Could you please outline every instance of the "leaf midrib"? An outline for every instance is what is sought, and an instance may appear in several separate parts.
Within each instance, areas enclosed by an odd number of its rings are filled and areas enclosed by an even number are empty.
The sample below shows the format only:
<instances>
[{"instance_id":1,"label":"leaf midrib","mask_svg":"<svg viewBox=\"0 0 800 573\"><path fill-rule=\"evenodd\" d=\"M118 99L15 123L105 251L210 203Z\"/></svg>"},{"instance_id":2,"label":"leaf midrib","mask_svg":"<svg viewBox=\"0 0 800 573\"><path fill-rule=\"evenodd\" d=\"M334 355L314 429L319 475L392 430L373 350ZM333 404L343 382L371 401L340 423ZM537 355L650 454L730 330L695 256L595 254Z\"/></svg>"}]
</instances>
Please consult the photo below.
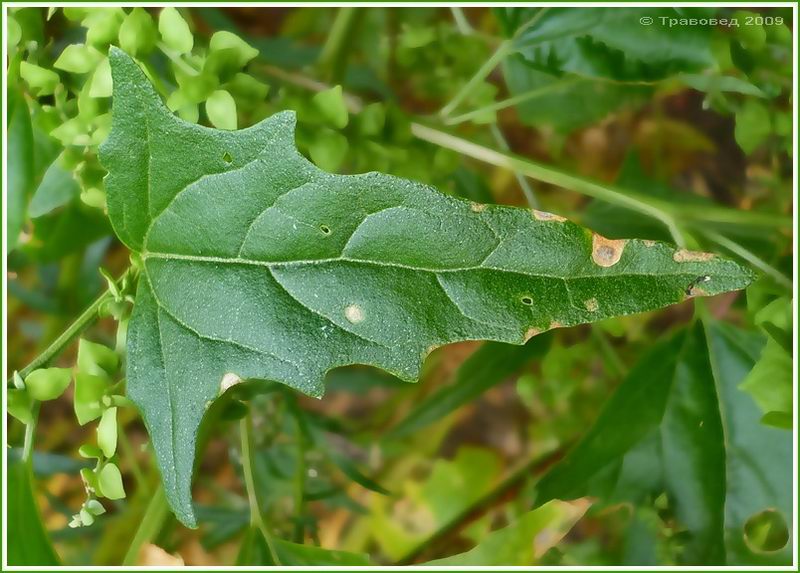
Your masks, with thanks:
<instances>
[{"instance_id":1,"label":"leaf midrib","mask_svg":"<svg viewBox=\"0 0 800 573\"><path fill-rule=\"evenodd\" d=\"M680 276L693 277L698 273L689 271L679 271L671 274L639 272L619 272L607 271L603 274L574 274L566 276L536 272L527 272L491 266L480 265L450 268L434 268L408 264L355 258L344 256L315 259L301 259L285 261L266 261L234 257L226 257L182 254L147 251L140 254L143 260L154 259L187 261L205 263L246 265L273 268L282 268L296 266L309 266L340 262L398 268L421 272L425 272L437 274L444 273L454 273L478 270L485 270L524 276L532 278L546 278L566 281L574 279L597 279L625 277L652 276ZM728 274L716 273L718 277L734 276Z\"/></svg>"}]
</instances>

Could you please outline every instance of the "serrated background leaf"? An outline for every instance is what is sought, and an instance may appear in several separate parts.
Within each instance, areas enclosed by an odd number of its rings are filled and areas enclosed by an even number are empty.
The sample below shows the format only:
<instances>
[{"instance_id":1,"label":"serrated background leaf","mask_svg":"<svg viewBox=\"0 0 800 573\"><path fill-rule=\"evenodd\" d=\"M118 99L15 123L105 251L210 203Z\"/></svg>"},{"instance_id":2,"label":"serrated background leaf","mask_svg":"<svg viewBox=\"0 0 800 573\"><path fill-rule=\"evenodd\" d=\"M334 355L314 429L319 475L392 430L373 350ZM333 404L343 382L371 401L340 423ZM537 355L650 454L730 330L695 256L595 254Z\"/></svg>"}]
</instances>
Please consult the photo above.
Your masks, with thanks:
<instances>
[{"instance_id":1,"label":"serrated background leaf","mask_svg":"<svg viewBox=\"0 0 800 573\"><path fill-rule=\"evenodd\" d=\"M737 388L757 359L765 341L760 336L716 321L705 327L699 323L658 344L636 366L604 408L597 421L577 446L539 481L537 503L597 494L613 503L642 501L646 496L667 493L682 524L688 529L689 537L681 551L683 562L697 564L749 563L755 565L777 565L791 561L791 543L779 551L767 553L755 551L745 543L744 526L748 519L766 509L776 509L789 524L792 516L791 488L791 434L759 423L761 413L751 397Z\"/></svg>"}]
</instances>

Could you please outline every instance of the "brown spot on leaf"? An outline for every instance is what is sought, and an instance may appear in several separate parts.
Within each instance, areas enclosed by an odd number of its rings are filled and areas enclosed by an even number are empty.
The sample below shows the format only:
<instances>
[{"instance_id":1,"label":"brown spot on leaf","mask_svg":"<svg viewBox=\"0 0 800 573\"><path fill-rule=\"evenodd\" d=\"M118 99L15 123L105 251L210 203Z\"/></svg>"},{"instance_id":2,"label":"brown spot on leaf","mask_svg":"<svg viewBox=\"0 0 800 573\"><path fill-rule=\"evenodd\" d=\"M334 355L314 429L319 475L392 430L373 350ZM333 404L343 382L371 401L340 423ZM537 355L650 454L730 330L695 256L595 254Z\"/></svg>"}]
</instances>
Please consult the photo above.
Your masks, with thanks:
<instances>
[{"instance_id":1,"label":"brown spot on leaf","mask_svg":"<svg viewBox=\"0 0 800 573\"><path fill-rule=\"evenodd\" d=\"M711 260L715 258L715 254L705 252L691 251L684 249L677 249L673 255L673 260L680 263L687 262L703 262Z\"/></svg>"},{"instance_id":2,"label":"brown spot on leaf","mask_svg":"<svg viewBox=\"0 0 800 573\"><path fill-rule=\"evenodd\" d=\"M525 343L535 336L542 333L542 329L534 327L533 327L529 329L525 332L524 338Z\"/></svg>"},{"instance_id":3,"label":"brown spot on leaf","mask_svg":"<svg viewBox=\"0 0 800 573\"><path fill-rule=\"evenodd\" d=\"M561 323L557 321L552 321L548 328L548 330L550 330L563 327L564 325Z\"/></svg>"},{"instance_id":4,"label":"brown spot on leaf","mask_svg":"<svg viewBox=\"0 0 800 573\"><path fill-rule=\"evenodd\" d=\"M533 209L532 211L533 215L536 220L545 221L551 221L562 222L566 221L566 218L552 213Z\"/></svg>"},{"instance_id":5,"label":"brown spot on leaf","mask_svg":"<svg viewBox=\"0 0 800 573\"><path fill-rule=\"evenodd\" d=\"M656 241L650 240L643 240L642 242L644 246L649 248L654 246L658 243Z\"/></svg>"},{"instance_id":6,"label":"brown spot on leaf","mask_svg":"<svg viewBox=\"0 0 800 573\"><path fill-rule=\"evenodd\" d=\"M627 240L622 239L618 240L608 239L595 233L592 240L592 259L598 265L604 267L610 267L619 262Z\"/></svg>"},{"instance_id":7,"label":"brown spot on leaf","mask_svg":"<svg viewBox=\"0 0 800 573\"><path fill-rule=\"evenodd\" d=\"M584 302L584 304L587 310L591 312L595 312L599 309L599 305L597 299L595 298L590 298Z\"/></svg>"},{"instance_id":8,"label":"brown spot on leaf","mask_svg":"<svg viewBox=\"0 0 800 573\"><path fill-rule=\"evenodd\" d=\"M472 211L478 213L483 211L487 208L485 204L476 203L472 202L470 206Z\"/></svg>"}]
</instances>

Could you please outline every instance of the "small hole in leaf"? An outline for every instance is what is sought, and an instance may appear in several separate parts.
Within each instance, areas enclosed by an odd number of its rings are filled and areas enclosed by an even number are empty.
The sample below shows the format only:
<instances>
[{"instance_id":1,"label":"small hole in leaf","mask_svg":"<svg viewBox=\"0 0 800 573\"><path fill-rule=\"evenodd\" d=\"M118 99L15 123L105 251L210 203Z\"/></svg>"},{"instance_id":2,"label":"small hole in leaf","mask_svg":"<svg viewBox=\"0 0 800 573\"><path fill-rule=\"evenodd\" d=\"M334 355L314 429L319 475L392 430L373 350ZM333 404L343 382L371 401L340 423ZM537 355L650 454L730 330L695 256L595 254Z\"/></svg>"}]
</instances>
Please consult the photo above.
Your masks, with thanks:
<instances>
[{"instance_id":1,"label":"small hole in leaf","mask_svg":"<svg viewBox=\"0 0 800 573\"><path fill-rule=\"evenodd\" d=\"M766 509L753 515L744 524L744 538L748 547L755 552L775 552L786 546L789 541L789 532L787 523L783 515L775 509Z\"/></svg>"},{"instance_id":2,"label":"small hole in leaf","mask_svg":"<svg viewBox=\"0 0 800 573\"><path fill-rule=\"evenodd\" d=\"M323 234L328 235L331 233L331 229L326 225L320 225L320 229Z\"/></svg>"},{"instance_id":3,"label":"small hole in leaf","mask_svg":"<svg viewBox=\"0 0 800 573\"><path fill-rule=\"evenodd\" d=\"M231 163L233 160L233 159L229 152L226 151L223 156L223 160L227 163Z\"/></svg>"},{"instance_id":4,"label":"small hole in leaf","mask_svg":"<svg viewBox=\"0 0 800 573\"><path fill-rule=\"evenodd\" d=\"M533 304L533 299L529 296L525 296L521 297L521 300L522 304L527 305L529 306Z\"/></svg>"}]
</instances>

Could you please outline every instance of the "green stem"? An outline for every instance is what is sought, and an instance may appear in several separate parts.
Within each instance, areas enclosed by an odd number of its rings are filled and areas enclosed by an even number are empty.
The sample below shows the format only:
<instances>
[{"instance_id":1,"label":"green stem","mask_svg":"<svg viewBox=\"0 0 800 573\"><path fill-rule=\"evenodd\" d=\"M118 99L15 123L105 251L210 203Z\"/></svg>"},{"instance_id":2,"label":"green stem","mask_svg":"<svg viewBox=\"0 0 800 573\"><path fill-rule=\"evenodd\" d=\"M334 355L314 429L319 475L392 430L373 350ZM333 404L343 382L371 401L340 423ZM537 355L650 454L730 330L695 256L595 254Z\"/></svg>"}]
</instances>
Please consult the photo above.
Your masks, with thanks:
<instances>
[{"instance_id":1,"label":"green stem","mask_svg":"<svg viewBox=\"0 0 800 573\"><path fill-rule=\"evenodd\" d=\"M669 227L675 225L672 216L673 206L665 202L629 192L624 193L608 186L562 172L517 155L492 149L440 130L418 123L412 123L411 128L413 134L419 138L490 164L515 171L532 178L560 187L565 188L646 214L662 222Z\"/></svg>"},{"instance_id":2,"label":"green stem","mask_svg":"<svg viewBox=\"0 0 800 573\"><path fill-rule=\"evenodd\" d=\"M603 331L600 328L597 324L593 324L591 331L592 335L597 342L601 352L605 358L606 362L613 372L614 375L620 378L624 377L626 372L625 365Z\"/></svg>"},{"instance_id":3,"label":"green stem","mask_svg":"<svg viewBox=\"0 0 800 573\"><path fill-rule=\"evenodd\" d=\"M162 42L157 42L156 46L179 68L184 72L191 76L197 76L200 72L184 60L179 53L176 52L171 49Z\"/></svg>"},{"instance_id":4,"label":"green stem","mask_svg":"<svg viewBox=\"0 0 800 573\"><path fill-rule=\"evenodd\" d=\"M792 282L785 275L762 259L741 245L711 230L700 228L702 234L725 249L738 256L774 279L776 283L791 292L793 287Z\"/></svg>"},{"instance_id":5,"label":"green stem","mask_svg":"<svg viewBox=\"0 0 800 573\"><path fill-rule=\"evenodd\" d=\"M319 65L328 75L328 79L335 83L341 80L346 68L346 52L354 36L353 30L357 23L361 11L358 7L350 6L342 6L338 11L319 57Z\"/></svg>"},{"instance_id":6,"label":"green stem","mask_svg":"<svg viewBox=\"0 0 800 573\"><path fill-rule=\"evenodd\" d=\"M35 401L32 408L32 419L30 423L25 425L25 430L23 446L22 459L25 464L32 464L33 448L35 434L41 402Z\"/></svg>"},{"instance_id":7,"label":"green stem","mask_svg":"<svg viewBox=\"0 0 800 573\"><path fill-rule=\"evenodd\" d=\"M439 146L454 150L485 163L519 172L528 177L637 211L655 218L663 223L678 241L682 243L681 234L674 219L678 215L683 222L699 227L709 224L732 224L760 228L792 228L792 218L748 211L742 211L722 206L707 205L700 208L684 208L625 189L612 187L545 166L523 157L489 148L419 122L411 122L411 132L417 138ZM282 81L314 91L323 91L331 86L299 74L287 72L270 66L263 66L264 72ZM345 101L350 111L357 113L362 107L359 99L349 94L345 94Z\"/></svg>"},{"instance_id":8,"label":"green stem","mask_svg":"<svg viewBox=\"0 0 800 573\"><path fill-rule=\"evenodd\" d=\"M535 193L532 187L526 178L520 173L515 171L514 175L529 205L533 209L539 209L539 203ZM498 146L504 151L509 151L510 149L508 143L499 127L494 123L490 126L490 130Z\"/></svg>"},{"instance_id":9,"label":"green stem","mask_svg":"<svg viewBox=\"0 0 800 573\"><path fill-rule=\"evenodd\" d=\"M440 112L441 117L447 117L456 109L459 104L469 96L472 92L504 59L515 51L514 41L525 31L536 24L546 12L549 8L545 7L537 11L536 15L518 29L512 38L501 43L493 54L484 63L475 74L461 89L448 104L444 106ZM464 28L460 25L460 28L464 34Z\"/></svg>"},{"instance_id":10,"label":"green stem","mask_svg":"<svg viewBox=\"0 0 800 573\"><path fill-rule=\"evenodd\" d=\"M583 78L572 77L568 77L561 80L553 82L544 86L524 92L515 96L496 102L457 116L447 118L443 121L447 125L454 125L469 121L481 116L488 112L498 111L551 93L568 86L584 81Z\"/></svg>"},{"instance_id":11,"label":"green stem","mask_svg":"<svg viewBox=\"0 0 800 573\"><path fill-rule=\"evenodd\" d=\"M296 543L304 543L305 528L303 520L305 515L305 492L307 467L305 458L308 445L305 435L305 430L298 411L298 407L295 402L292 407L294 416L295 428L296 433L297 461L293 482L293 495L296 521L293 538Z\"/></svg>"},{"instance_id":12,"label":"green stem","mask_svg":"<svg viewBox=\"0 0 800 573\"><path fill-rule=\"evenodd\" d=\"M443 107L440 112L441 116L446 117L450 115L472 92L497 66L506 57L513 51L511 41L505 41L498 46L494 53L484 63L472 77L457 93L448 104Z\"/></svg>"},{"instance_id":13,"label":"green stem","mask_svg":"<svg viewBox=\"0 0 800 573\"><path fill-rule=\"evenodd\" d=\"M168 514L168 508L163 485L159 485L149 502L135 535L122 561L122 566L133 566L137 564L142 547L147 543L154 539L161 529Z\"/></svg>"},{"instance_id":14,"label":"green stem","mask_svg":"<svg viewBox=\"0 0 800 573\"><path fill-rule=\"evenodd\" d=\"M106 290L72 323L42 352L32 360L29 364L19 371L19 374L23 379L34 370L46 366L55 358L78 336L90 325L95 321L98 315L98 311L102 304L112 297L110 291ZM6 384L11 387L13 380L9 379Z\"/></svg>"},{"instance_id":15,"label":"green stem","mask_svg":"<svg viewBox=\"0 0 800 573\"><path fill-rule=\"evenodd\" d=\"M513 173L530 207L534 209L538 208L538 201L535 193L532 187L525 177L517 172ZM475 31L469 24L460 8L456 7L450 7L457 26L462 35L473 35ZM509 151L510 148L506 139L501 130L495 122L490 125L490 130L496 142L503 151Z\"/></svg>"},{"instance_id":16,"label":"green stem","mask_svg":"<svg viewBox=\"0 0 800 573\"><path fill-rule=\"evenodd\" d=\"M133 448L127 437L124 426L119 428L118 437L119 444L123 455L129 462L131 471L137 484L137 491L147 496L149 487L137 459Z\"/></svg>"},{"instance_id":17,"label":"green stem","mask_svg":"<svg viewBox=\"0 0 800 573\"><path fill-rule=\"evenodd\" d=\"M246 415L240 422L240 430L242 465L250 512L250 525L258 528L264 539L274 565L281 565L272 537L267 528L261 511L261 507L258 498L252 466L252 415L249 409Z\"/></svg>"},{"instance_id":18,"label":"green stem","mask_svg":"<svg viewBox=\"0 0 800 573\"><path fill-rule=\"evenodd\" d=\"M456 6L450 6L450 10L452 14L457 27L462 35L471 35L474 31L471 25L460 7Z\"/></svg>"}]
</instances>

